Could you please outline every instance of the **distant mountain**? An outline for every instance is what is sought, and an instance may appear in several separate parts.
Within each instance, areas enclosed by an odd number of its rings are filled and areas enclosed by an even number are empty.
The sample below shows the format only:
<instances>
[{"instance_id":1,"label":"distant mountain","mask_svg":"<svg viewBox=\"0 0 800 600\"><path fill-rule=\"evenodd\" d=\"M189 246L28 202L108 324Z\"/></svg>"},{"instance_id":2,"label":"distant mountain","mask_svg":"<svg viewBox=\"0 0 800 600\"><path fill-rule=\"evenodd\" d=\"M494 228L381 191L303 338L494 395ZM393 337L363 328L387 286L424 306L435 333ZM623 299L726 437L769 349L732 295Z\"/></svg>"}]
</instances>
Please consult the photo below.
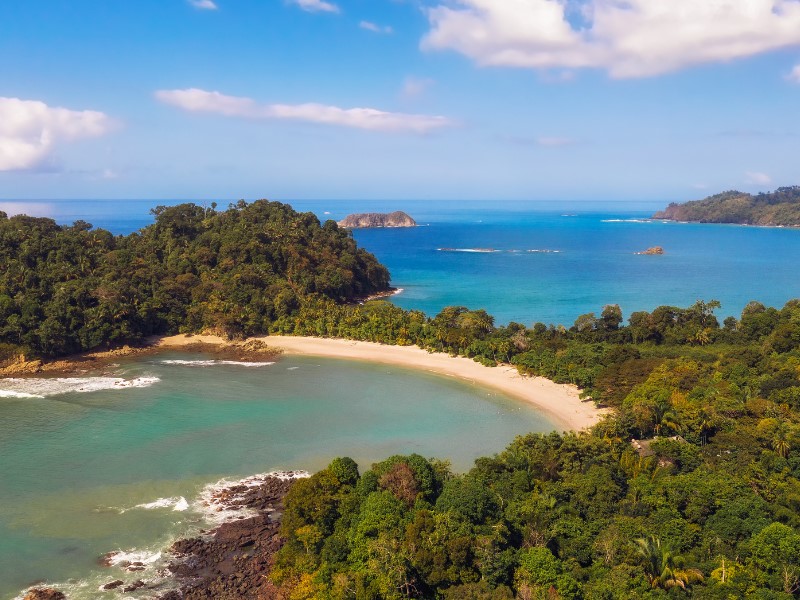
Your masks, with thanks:
<instances>
[{"instance_id":1,"label":"distant mountain","mask_svg":"<svg viewBox=\"0 0 800 600\"><path fill-rule=\"evenodd\" d=\"M708 197L702 200L686 202L682 204L672 203L664 210L652 215L656 219L709 223L725 223L770 226L800 227L800 186L780 187L773 192L754 195L737 191L728 191Z\"/></svg>"},{"instance_id":2,"label":"distant mountain","mask_svg":"<svg viewBox=\"0 0 800 600\"><path fill-rule=\"evenodd\" d=\"M338 222L339 227L350 228L406 227L415 227L417 224L414 219L404 212L399 211L388 213L367 213L353 214L349 215L344 219Z\"/></svg>"}]
</instances>

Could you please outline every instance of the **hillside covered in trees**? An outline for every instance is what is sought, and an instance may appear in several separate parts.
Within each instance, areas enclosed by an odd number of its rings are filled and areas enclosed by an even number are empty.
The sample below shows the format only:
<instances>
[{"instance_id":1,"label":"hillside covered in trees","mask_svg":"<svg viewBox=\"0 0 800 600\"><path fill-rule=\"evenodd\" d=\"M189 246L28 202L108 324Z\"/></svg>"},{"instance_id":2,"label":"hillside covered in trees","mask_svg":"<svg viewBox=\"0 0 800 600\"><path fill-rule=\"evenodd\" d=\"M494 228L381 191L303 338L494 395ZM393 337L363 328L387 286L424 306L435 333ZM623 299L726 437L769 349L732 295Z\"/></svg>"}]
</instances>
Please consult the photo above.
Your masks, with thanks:
<instances>
[{"instance_id":1,"label":"hillside covered in trees","mask_svg":"<svg viewBox=\"0 0 800 600\"><path fill-rule=\"evenodd\" d=\"M414 598L454 600L550 599L625 600L668 598L788 600L800 596L800 301L792 301L780 310L750 302L739 319L716 320L714 301L683 308L665 306L631 315L627 326L617 305L606 306L600 315L581 315L571 328L536 325L529 329L515 323L496 328L487 313L452 306L430 320L382 302L356 306L303 307L292 333L332 335L421 346L473 357L483 362L510 361L524 372L580 385L595 401L615 408L614 414L590 432L521 436L497 456L478 459L468 474L453 474L445 462L416 455L396 456L361 470L348 458L335 459L328 468L296 483L288 495L281 529L286 540L271 574L283 598L368 600Z\"/></svg>"},{"instance_id":2,"label":"hillside covered in trees","mask_svg":"<svg viewBox=\"0 0 800 600\"><path fill-rule=\"evenodd\" d=\"M672 202L665 210L655 213L652 218L679 221L710 223L720 223L773 226L800 227L800 186L780 187L773 192L754 195L737 191L728 191L708 197L702 200L692 201L680 204Z\"/></svg>"},{"instance_id":3,"label":"hillside covered in trees","mask_svg":"<svg viewBox=\"0 0 800 600\"><path fill-rule=\"evenodd\" d=\"M115 236L79 220L71 226L59 226L53 219L0 215L0 358L21 352L38 357L50 357L141 341L149 335L210 330L232 337L268 332L273 325L291 317L308 298L316 297L334 302L348 302L388 288L389 272L369 253L357 247L351 236L332 221L321 224L312 213L297 213L289 205L261 200L248 204L242 201L223 211L191 204L154 208L155 223L129 236Z\"/></svg>"}]
</instances>

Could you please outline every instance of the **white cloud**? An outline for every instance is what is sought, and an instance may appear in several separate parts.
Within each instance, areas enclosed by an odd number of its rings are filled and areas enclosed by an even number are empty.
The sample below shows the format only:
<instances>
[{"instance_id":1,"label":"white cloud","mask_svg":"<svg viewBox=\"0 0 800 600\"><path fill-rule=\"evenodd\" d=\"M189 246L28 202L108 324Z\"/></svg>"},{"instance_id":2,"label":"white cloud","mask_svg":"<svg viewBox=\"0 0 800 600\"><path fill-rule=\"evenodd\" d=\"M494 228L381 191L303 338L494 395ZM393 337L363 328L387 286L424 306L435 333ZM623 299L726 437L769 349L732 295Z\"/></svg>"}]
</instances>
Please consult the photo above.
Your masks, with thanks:
<instances>
[{"instance_id":1,"label":"white cloud","mask_svg":"<svg viewBox=\"0 0 800 600\"><path fill-rule=\"evenodd\" d=\"M189 4L195 8L202 10L217 10L218 8L217 4L212 0L188 0Z\"/></svg>"},{"instance_id":2,"label":"white cloud","mask_svg":"<svg viewBox=\"0 0 800 600\"><path fill-rule=\"evenodd\" d=\"M314 103L308 103L296 105L276 104L261 104L249 98L224 95L215 91L211 92L199 89L157 91L154 96L160 101L188 111L216 113L224 116L257 119L270 119L293 120L376 131L425 133L438 129L455 125L454 121L442 116L418 115L388 112L370 108L355 108L347 109Z\"/></svg>"},{"instance_id":3,"label":"white cloud","mask_svg":"<svg viewBox=\"0 0 800 600\"><path fill-rule=\"evenodd\" d=\"M426 92L429 88L435 84L435 80L428 78L419 78L411 76L405 79L402 90L402 95L407 98L415 98L420 96Z\"/></svg>"},{"instance_id":4,"label":"white cloud","mask_svg":"<svg viewBox=\"0 0 800 600\"><path fill-rule=\"evenodd\" d=\"M303 10L307 12L322 12L339 13L340 9L338 5L322 0L290 0L288 1L298 6Z\"/></svg>"},{"instance_id":5,"label":"white cloud","mask_svg":"<svg viewBox=\"0 0 800 600\"><path fill-rule=\"evenodd\" d=\"M762 185L768 185L772 183L772 178L767 174L762 172L748 171L745 174L745 181L747 184Z\"/></svg>"},{"instance_id":6,"label":"white cloud","mask_svg":"<svg viewBox=\"0 0 800 600\"><path fill-rule=\"evenodd\" d=\"M786 77L787 80L794 83L800 84L800 64L797 64L792 70Z\"/></svg>"},{"instance_id":7,"label":"white cloud","mask_svg":"<svg viewBox=\"0 0 800 600\"><path fill-rule=\"evenodd\" d=\"M390 26L381 26L371 22L362 20L359 24L359 28L376 33L383 34L389 34L393 33L393 28Z\"/></svg>"},{"instance_id":8,"label":"white cloud","mask_svg":"<svg viewBox=\"0 0 800 600\"><path fill-rule=\"evenodd\" d=\"M432 28L422 41L422 47L429 50L454 50L468 56L480 65L545 69L554 68L604 68L614 78L648 77L674 71L694 65L727 61L800 44L800 2L792 0L455 0L454 3L441 4L426 11Z\"/></svg>"},{"instance_id":9,"label":"white cloud","mask_svg":"<svg viewBox=\"0 0 800 600\"><path fill-rule=\"evenodd\" d=\"M42 163L51 153L58 143L86 137L100 136L110 131L114 125L113 120L101 112L85 110L75 111L58 107L51 107L39 101L0 97L0 171L23 170L33 169Z\"/></svg>"}]
</instances>

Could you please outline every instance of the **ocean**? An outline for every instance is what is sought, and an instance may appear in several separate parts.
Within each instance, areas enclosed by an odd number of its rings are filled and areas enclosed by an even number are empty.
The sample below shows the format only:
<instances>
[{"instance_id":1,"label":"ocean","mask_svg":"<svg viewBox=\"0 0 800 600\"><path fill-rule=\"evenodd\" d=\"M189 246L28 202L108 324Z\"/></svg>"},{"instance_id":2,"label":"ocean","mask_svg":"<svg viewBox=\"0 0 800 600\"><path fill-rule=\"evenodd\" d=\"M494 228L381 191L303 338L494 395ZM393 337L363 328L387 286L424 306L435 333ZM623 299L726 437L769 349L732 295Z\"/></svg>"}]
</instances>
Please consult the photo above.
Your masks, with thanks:
<instances>
[{"instance_id":1,"label":"ocean","mask_svg":"<svg viewBox=\"0 0 800 600\"><path fill-rule=\"evenodd\" d=\"M501 325L509 322L571 325L580 314L601 312L605 304L619 304L626 318L634 311L652 310L661 304L686 307L699 300L720 300L719 318L740 315L742 308L752 299L777 308L800 295L800 279L796 277L796 260L800 253L800 229L660 222L647 219L664 205L649 203L597 202L550 203L544 202L440 201L370 201L322 200L314 201L287 201L299 210L313 212L321 219L340 219L352 212L405 210L422 226L409 229L354 230L354 238L389 268L394 286L404 290L391 300L403 308L419 309L432 316L449 304L486 309ZM0 210L51 216L63 224L82 219L120 234L129 233L153 221L148 209L176 201L42 201L19 203L0 202ZM665 248L662 257L635 254L656 245ZM229 201L219 201L222 209Z\"/></svg>"},{"instance_id":2,"label":"ocean","mask_svg":"<svg viewBox=\"0 0 800 600\"><path fill-rule=\"evenodd\" d=\"M60 582L72 599L119 597L115 592L98 592L98 586L113 579L131 579L117 567L98 567L97 558L110 550L145 563L144 578L157 578L166 557L159 553L177 537L206 528L212 515L201 501L218 482L276 469L318 470L336 456L349 455L364 466L393 454L414 452L451 459L456 470L467 470L475 457L501 451L518 433L552 430L552 424L531 408L499 394L432 374L358 362L291 357L269 364L221 364L204 357L174 353L122 360L104 372L57 380L0 381L0 599L13 598L21 589L37 581ZM737 315L750 299L778 307L800 294L795 262L800 253L800 230L654 222L645 218L660 206L605 203L564 204L419 201L399 202L336 201L292 202L324 219L339 219L349 212L405 210L421 224L419 228L354 231L357 241L390 268L393 285L404 290L391 301L432 315L451 304L487 309L500 322L571 324L580 313L600 312L605 304L619 303L626 315L663 304L687 306L700 299L722 301L718 316ZM149 208L170 201L43 201L12 204L0 201L0 210L52 217L63 224L82 219L122 235L150 223ZM665 249L663 257L634 254L657 244Z\"/></svg>"}]
</instances>

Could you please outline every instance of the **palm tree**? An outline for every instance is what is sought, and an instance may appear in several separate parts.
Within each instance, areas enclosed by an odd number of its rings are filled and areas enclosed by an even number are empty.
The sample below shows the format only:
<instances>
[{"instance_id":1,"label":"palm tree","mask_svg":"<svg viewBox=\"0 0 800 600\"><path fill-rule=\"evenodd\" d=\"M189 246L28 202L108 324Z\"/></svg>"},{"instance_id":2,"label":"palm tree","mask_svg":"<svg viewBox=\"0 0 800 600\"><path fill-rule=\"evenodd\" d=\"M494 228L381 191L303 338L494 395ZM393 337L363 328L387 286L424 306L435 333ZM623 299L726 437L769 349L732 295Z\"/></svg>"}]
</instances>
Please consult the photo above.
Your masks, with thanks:
<instances>
[{"instance_id":1,"label":"palm tree","mask_svg":"<svg viewBox=\"0 0 800 600\"><path fill-rule=\"evenodd\" d=\"M667 398L660 397L651 408L654 422L654 431L658 436L661 432L662 427L666 427L673 430L677 433L681 431L681 427L677 420L677 415L671 403Z\"/></svg>"},{"instance_id":2,"label":"palm tree","mask_svg":"<svg viewBox=\"0 0 800 600\"><path fill-rule=\"evenodd\" d=\"M693 583L703 581L703 576L701 571L697 569L684 567L682 558L676 555L668 548L662 544L660 538L653 536L636 539L637 551L643 558L645 573L652 587L667 589L674 587L685 588Z\"/></svg>"}]
</instances>

